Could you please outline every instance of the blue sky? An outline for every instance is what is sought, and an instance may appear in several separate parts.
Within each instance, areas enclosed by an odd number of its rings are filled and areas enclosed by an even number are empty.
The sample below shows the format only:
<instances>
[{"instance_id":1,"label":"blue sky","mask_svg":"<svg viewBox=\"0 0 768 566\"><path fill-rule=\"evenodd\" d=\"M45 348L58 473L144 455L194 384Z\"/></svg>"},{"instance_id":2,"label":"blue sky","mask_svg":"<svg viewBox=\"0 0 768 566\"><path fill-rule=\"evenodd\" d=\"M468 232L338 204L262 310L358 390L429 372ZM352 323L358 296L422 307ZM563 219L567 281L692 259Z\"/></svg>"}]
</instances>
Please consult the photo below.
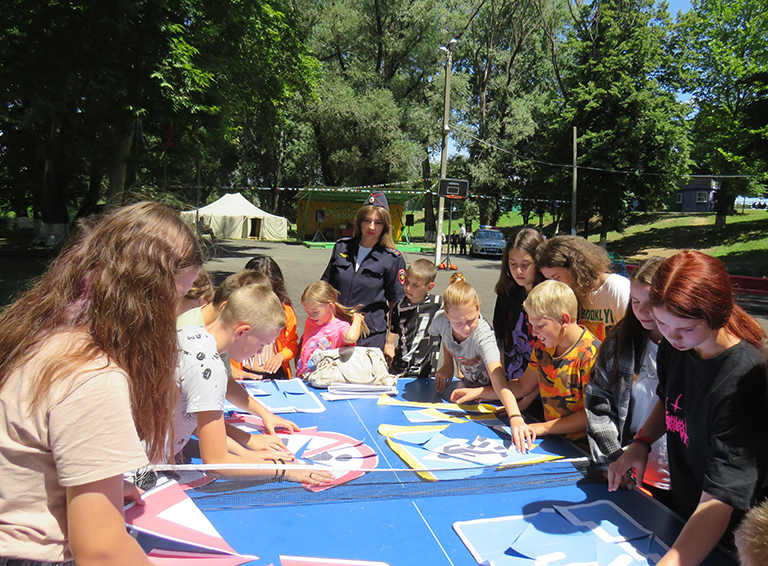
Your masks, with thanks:
<instances>
[{"instance_id":1,"label":"blue sky","mask_svg":"<svg viewBox=\"0 0 768 566\"><path fill-rule=\"evenodd\" d=\"M686 12L690 10L691 4L689 0L669 0L669 12L673 17L677 15L678 11Z\"/></svg>"}]
</instances>

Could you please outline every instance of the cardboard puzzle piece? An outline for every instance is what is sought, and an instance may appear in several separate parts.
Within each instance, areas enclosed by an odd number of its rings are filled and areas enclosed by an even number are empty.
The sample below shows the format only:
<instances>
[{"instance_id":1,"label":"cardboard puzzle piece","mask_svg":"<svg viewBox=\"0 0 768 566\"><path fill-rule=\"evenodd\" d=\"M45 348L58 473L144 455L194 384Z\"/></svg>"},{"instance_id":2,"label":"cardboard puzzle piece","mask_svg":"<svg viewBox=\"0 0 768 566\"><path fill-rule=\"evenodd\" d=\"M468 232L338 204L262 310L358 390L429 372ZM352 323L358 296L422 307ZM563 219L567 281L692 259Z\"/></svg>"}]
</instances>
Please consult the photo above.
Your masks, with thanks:
<instances>
[{"instance_id":1,"label":"cardboard puzzle piece","mask_svg":"<svg viewBox=\"0 0 768 566\"><path fill-rule=\"evenodd\" d=\"M365 472L376 468L378 464L378 454L362 441L340 433L319 430L315 427L309 427L292 433L278 432L277 436L282 440L288 450L297 458L298 462L324 469L334 475L334 480L318 485L303 484L304 488L314 492L322 491L350 481L362 476ZM253 433L262 433L266 431L260 418L249 415L233 414L226 422L243 430Z\"/></svg>"},{"instance_id":2,"label":"cardboard puzzle piece","mask_svg":"<svg viewBox=\"0 0 768 566\"><path fill-rule=\"evenodd\" d=\"M654 566L668 550L666 546L613 502L601 500L593 502L543 509L538 513L525 516L512 516L453 523L453 528L477 562L482 565L509 566Z\"/></svg>"},{"instance_id":3,"label":"cardboard puzzle piece","mask_svg":"<svg viewBox=\"0 0 768 566\"><path fill-rule=\"evenodd\" d=\"M536 450L538 444L526 454L520 454L509 442L477 436L474 440L447 436L442 434L449 426L462 427L462 424L403 426L383 424L378 429L379 433L385 436L390 447L411 469L422 470L418 472L419 476L430 481L438 481L438 475L431 470L453 470L445 475L453 479L474 477L483 473L485 466L496 466L503 468L515 465L530 464L557 459L561 457ZM463 427L454 430L463 431Z\"/></svg>"},{"instance_id":4,"label":"cardboard puzzle piece","mask_svg":"<svg viewBox=\"0 0 768 566\"><path fill-rule=\"evenodd\" d=\"M124 510L126 526L141 546L154 560L159 566L170 566L194 559L195 563L217 566L235 566L257 559L255 556L241 555L231 548L206 517L176 482L171 480L163 483L143 494L144 505L128 504Z\"/></svg>"}]
</instances>

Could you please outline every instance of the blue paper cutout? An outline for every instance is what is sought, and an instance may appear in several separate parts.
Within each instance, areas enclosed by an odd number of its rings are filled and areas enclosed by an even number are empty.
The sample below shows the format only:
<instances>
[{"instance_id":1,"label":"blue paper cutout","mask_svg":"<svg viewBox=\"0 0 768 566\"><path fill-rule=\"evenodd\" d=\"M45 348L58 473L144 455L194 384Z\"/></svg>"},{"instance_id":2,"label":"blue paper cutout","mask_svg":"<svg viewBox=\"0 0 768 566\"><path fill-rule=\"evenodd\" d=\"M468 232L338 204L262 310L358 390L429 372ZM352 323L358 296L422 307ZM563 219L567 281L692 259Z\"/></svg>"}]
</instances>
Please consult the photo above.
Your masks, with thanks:
<instances>
[{"instance_id":1,"label":"blue paper cutout","mask_svg":"<svg viewBox=\"0 0 768 566\"><path fill-rule=\"evenodd\" d=\"M300 378L290 380L264 380L256 382L244 382L244 388L262 404L273 413L312 412L320 412L325 411L325 407L314 393L310 392Z\"/></svg>"},{"instance_id":2,"label":"blue paper cutout","mask_svg":"<svg viewBox=\"0 0 768 566\"><path fill-rule=\"evenodd\" d=\"M555 510L571 523L593 531L599 528L601 533L605 533L608 538L605 542L621 542L650 536L652 532L631 521L628 521L626 516L619 508L612 505L608 501L599 504L591 503L569 506L554 506Z\"/></svg>"},{"instance_id":3,"label":"blue paper cutout","mask_svg":"<svg viewBox=\"0 0 768 566\"><path fill-rule=\"evenodd\" d=\"M527 516L513 516L454 523L455 530L479 564L493 564L497 566L533 566L535 561L542 565L553 566L605 566L613 563L623 566L654 566L669 549L612 502L602 500L595 502L570 506L558 506L554 509L542 509L538 514ZM567 517L578 523L573 524Z\"/></svg>"}]
</instances>

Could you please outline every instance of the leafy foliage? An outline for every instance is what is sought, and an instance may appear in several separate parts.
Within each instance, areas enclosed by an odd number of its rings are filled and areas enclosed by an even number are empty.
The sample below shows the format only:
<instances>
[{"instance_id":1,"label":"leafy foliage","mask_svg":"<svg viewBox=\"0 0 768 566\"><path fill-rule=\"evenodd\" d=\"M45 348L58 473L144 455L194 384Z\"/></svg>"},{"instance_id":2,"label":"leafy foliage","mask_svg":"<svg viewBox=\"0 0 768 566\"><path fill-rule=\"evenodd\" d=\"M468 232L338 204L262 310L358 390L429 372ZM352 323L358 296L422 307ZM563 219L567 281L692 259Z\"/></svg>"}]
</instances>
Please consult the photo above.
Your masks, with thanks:
<instances>
[{"instance_id":1,"label":"leafy foliage","mask_svg":"<svg viewBox=\"0 0 768 566\"><path fill-rule=\"evenodd\" d=\"M366 185L434 177L441 140L446 46L454 36L450 133L460 151L448 165L449 176L469 179L477 201L464 211L489 224L516 207L526 222L551 214L557 223L569 221L573 126L578 132L579 221L589 232L591 218L600 217L601 233L622 228L631 209L658 209L687 172L749 176L722 179L723 192L763 190L768 163L768 14L751 0L694 0L694 8L676 24L654 0L500 0L473 2L466 0L270 0L112 0L8 0L0 30L0 209L25 215L30 208L43 222L58 223L131 198L157 198L181 207L201 200L203 204L237 187L262 187L246 194L261 206L291 216L295 207L291 192L278 187ZM431 192L425 194L426 232L435 230ZM688 105L677 100L681 88L693 95Z\"/></svg>"},{"instance_id":2,"label":"leafy foliage","mask_svg":"<svg viewBox=\"0 0 768 566\"><path fill-rule=\"evenodd\" d=\"M750 177L721 179L721 192L732 197L739 193L754 194L765 190L765 183L768 178L768 153L765 149L768 135L768 13L760 6L747 0L722 1L718 0L699 0L694 2L694 9L681 20L681 35L689 48L686 59L685 89L692 94L697 111L692 127L694 150L695 171L699 173L721 175L750 175Z\"/></svg>"}]
</instances>

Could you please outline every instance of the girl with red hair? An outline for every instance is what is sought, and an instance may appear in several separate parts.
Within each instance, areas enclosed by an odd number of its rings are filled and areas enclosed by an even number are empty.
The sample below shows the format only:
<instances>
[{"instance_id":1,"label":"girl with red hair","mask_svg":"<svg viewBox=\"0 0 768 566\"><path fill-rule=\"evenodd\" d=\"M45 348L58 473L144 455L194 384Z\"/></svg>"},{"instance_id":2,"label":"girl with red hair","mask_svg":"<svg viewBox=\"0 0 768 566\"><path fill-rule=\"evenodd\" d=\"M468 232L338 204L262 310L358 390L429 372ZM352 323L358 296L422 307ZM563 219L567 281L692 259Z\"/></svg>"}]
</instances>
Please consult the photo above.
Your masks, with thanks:
<instances>
[{"instance_id":1,"label":"girl with red hair","mask_svg":"<svg viewBox=\"0 0 768 566\"><path fill-rule=\"evenodd\" d=\"M759 324L734 303L732 284L721 261L696 251L683 251L668 259L658 269L651 284L650 299L658 328L664 338L658 351L659 402L624 454L609 467L609 490L617 490L626 475L634 469L638 485L642 479L651 445L666 432L674 509L688 520L673 546L657 565L700 564L724 535L731 532L744 512L759 499L766 468L768 417L768 377L765 354L766 334Z\"/></svg>"}]
</instances>

